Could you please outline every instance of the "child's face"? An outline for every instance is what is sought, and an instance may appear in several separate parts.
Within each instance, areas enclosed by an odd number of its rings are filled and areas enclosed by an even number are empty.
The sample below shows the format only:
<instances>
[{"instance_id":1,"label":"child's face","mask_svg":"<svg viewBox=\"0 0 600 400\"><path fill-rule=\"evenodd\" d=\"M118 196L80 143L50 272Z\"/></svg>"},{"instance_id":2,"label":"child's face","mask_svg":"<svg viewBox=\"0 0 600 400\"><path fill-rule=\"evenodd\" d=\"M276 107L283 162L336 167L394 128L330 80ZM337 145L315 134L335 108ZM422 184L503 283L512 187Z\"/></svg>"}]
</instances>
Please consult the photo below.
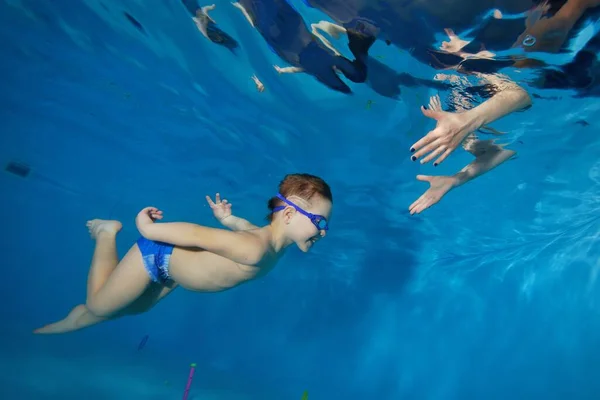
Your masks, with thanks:
<instances>
[{"instance_id":1,"label":"child's face","mask_svg":"<svg viewBox=\"0 0 600 400\"><path fill-rule=\"evenodd\" d=\"M313 244L326 235L326 231L318 229L313 223L310 218L295 210L290 217L287 231L290 238L298 247L301 251L305 252L309 251ZM323 216L329 221L333 204L320 196L314 196L310 203L305 201L294 199L296 204L301 207L306 211L313 214Z\"/></svg>"}]
</instances>

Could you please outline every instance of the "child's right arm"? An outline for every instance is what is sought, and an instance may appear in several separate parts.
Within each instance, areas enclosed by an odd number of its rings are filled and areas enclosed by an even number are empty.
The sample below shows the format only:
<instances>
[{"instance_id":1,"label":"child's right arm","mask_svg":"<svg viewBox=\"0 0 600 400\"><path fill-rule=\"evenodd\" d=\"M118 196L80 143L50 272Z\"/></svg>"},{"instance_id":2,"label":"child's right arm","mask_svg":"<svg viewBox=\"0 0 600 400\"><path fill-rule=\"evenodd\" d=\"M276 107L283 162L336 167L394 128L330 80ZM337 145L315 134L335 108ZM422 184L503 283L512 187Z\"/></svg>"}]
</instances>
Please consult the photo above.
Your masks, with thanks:
<instances>
[{"instance_id":1,"label":"child's right arm","mask_svg":"<svg viewBox=\"0 0 600 400\"><path fill-rule=\"evenodd\" d=\"M224 218L220 220L221 224L226 227L234 231L243 231L255 229L259 228L248 221L242 218L237 217L233 215L229 216Z\"/></svg>"}]
</instances>

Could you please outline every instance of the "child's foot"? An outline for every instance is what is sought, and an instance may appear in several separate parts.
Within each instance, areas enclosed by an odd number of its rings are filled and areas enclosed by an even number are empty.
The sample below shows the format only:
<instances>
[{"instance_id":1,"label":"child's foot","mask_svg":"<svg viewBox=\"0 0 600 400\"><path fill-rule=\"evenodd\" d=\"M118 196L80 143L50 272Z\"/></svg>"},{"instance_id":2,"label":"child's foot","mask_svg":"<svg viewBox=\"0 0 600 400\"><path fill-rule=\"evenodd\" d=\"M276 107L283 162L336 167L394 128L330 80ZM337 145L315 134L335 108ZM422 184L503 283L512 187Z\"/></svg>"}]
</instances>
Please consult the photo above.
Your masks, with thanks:
<instances>
[{"instance_id":1,"label":"child's foot","mask_svg":"<svg viewBox=\"0 0 600 400\"><path fill-rule=\"evenodd\" d=\"M86 226L87 226L90 234L93 239L97 239L99 234L104 233L115 235L121 230L122 226L121 222L114 220L110 220L94 219L87 222Z\"/></svg>"},{"instance_id":2,"label":"child's foot","mask_svg":"<svg viewBox=\"0 0 600 400\"><path fill-rule=\"evenodd\" d=\"M79 317L80 317L87 312L86 307L82 304L77 306L69 313L67 317L59 321L45 326L37 329L32 332L35 334L54 334L63 333L71 331L76 330L76 323Z\"/></svg>"}]
</instances>

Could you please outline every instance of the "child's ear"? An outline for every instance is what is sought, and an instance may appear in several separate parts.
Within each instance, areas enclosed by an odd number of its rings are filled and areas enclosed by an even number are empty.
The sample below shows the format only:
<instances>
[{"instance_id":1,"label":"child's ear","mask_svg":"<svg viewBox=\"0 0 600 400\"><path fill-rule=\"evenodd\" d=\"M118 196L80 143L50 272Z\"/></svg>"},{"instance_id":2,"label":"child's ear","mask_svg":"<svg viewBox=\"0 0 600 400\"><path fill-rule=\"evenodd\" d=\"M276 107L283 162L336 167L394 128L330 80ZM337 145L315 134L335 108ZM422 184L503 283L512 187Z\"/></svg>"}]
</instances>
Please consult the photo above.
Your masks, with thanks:
<instances>
[{"instance_id":1,"label":"child's ear","mask_svg":"<svg viewBox=\"0 0 600 400\"><path fill-rule=\"evenodd\" d=\"M287 207L283 210L284 216L284 221L287 225L290 222L295 212L294 208L292 207Z\"/></svg>"}]
</instances>

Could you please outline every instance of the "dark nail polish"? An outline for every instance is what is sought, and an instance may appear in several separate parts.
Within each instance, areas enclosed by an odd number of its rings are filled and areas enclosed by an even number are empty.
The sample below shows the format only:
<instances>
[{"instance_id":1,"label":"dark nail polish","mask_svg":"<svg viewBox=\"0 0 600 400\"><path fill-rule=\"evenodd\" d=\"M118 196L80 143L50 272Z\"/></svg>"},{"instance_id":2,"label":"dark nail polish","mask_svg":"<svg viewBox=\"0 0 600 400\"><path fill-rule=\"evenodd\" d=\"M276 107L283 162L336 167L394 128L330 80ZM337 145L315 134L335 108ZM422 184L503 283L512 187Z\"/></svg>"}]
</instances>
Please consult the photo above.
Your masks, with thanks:
<instances>
[{"instance_id":1,"label":"dark nail polish","mask_svg":"<svg viewBox=\"0 0 600 400\"><path fill-rule=\"evenodd\" d=\"M436 167L437 167L438 163L434 163L433 166Z\"/></svg>"},{"instance_id":2,"label":"dark nail polish","mask_svg":"<svg viewBox=\"0 0 600 400\"><path fill-rule=\"evenodd\" d=\"M423 106L424 109L427 110L427 106Z\"/></svg>"},{"instance_id":3,"label":"dark nail polish","mask_svg":"<svg viewBox=\"0 0 600 400\"><path fill-rule=\"evenodd\" d=\"M416 156L411 156L411 160L414 161L416 161L417 157L416 159Z\"/></svg>"},{"instance_id":4,"label":"dark nail polish","mask_svg":"<svg viewBox=\"0 0 600 400\"><path fill-rule=\"evenodd\" d=\"M410 152L415 152L415 149L414 148L410 148Z\"/></svg>"}]
</instances>

